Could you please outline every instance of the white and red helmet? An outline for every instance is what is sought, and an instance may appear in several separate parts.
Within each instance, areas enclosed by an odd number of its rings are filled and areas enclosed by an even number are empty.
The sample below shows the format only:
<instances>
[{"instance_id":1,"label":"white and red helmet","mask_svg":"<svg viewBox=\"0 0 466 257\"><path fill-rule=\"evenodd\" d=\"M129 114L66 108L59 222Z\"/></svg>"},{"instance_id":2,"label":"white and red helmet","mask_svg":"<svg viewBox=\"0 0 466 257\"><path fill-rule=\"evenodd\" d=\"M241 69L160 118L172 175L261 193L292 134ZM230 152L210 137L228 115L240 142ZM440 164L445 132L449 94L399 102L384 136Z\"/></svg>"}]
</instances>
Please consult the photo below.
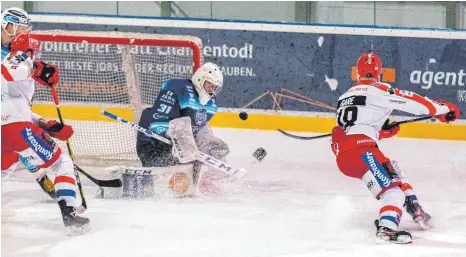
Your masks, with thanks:
<instances>
[{"instance_id":1,"label":"white and red helmet","mask_svg":"<svg viewBox=\"0 0 466 257\"><path fill-rule=\"evenodd\" d=\"M209 62L204 64L193 74L192 78L192 82L195 88L199 95L199 99L202 105L204 105L221 91L223 86L223 75L221 71L217 65Z\"/></svg>"},{"instance_id":2,"label":"white and red helmet","mask_svg":"<svg viewBox=\"0 0 466 257\"><path fill-rule=\"evenodd\" d=\"M382 73L382 62L378 56L376 54L372 53L368 53L366 54L362 54L358 60L357 63L356 68L357 70L358 80L365 79L375 79L379 80L380 77Z\"/></svg>"}]
</instances>

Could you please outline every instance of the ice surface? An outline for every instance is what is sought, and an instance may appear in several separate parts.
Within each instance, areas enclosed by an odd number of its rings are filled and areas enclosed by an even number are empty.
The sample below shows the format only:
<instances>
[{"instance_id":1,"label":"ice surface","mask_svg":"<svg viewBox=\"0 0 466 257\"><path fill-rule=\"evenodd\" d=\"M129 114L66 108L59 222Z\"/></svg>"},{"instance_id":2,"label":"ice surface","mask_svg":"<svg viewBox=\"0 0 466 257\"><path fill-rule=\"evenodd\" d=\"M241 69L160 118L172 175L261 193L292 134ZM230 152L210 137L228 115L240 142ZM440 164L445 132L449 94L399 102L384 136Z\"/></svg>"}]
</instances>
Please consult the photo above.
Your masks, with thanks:
<instances>
[{"instance_id":1,"label":"ice surface","mask_svg":"<svg viewBox=\"0 0 466 257\"><path fill-rule=\"evenodd\" d=\"M434 229L421 232L406 214L400 227L412 231L414 239L411 245L377 245L374 241L375 229L373 223L378 214L379 204L359 181L345 177L337 169L326 139L304 141L288 138L275 131L215 129L215 133L230 144L231 154L228 160L231 164L249 169L250 173L243 181L242 185L234 185L235 193L223 196L178 199L124 200L97 199L92 196L95 190L90 181L84 179L89 208L85 215L91 218L92 231L88 234L72 238L66 237L57 204L47 199L26 171L13 174L2 186L2 256L58 256L109 256L214 257L349 256L361 257L406 256L466 256L466 142L406 139L395 138L381 143L381 147L389 157L396 159L412 183L425 210L433 216ZM253 164L252 152L259 147L265 148L269 154L262 162ZM84 167L98 177L100 168Z\"/></svg>"}]
</instances>

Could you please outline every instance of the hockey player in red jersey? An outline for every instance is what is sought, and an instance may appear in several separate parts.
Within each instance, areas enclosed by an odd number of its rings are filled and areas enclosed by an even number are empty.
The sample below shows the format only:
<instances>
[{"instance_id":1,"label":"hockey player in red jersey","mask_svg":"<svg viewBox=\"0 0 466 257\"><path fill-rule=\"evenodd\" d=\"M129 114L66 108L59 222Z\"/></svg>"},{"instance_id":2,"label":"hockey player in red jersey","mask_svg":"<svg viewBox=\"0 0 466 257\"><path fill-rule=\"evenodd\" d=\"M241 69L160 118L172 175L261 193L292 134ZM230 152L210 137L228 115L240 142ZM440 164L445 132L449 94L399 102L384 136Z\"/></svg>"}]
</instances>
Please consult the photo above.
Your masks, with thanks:
<instances>
[{"instance_id":1,"label":"hockey player in red jersey","mask_svg":"<svg viewBox=\"0 0 466 257\"><path fill-rule=\"evenodd\" d=\"M38 124L34 121L31 106L35 88L35 81L44 86L50 87L57 86L59 79L58 67L33 59L39 50L39 41L26 34L20 34L15 36L11 44L11 51L2 61L1 69L2 77L2 97L1 101L2 115L1 129L2 133L2 170L18 161L13 157L18 156L27 160L31 166L47 169L55 174L54 187L65 227L69 228L71 234L79 234L89 230L89 219L77 216L75 211L76 199L76 178L74 172L73 162L69 156L63 153L59 146L55 143L52 137L62 140L67 140L73 133L72 128L55 121L50 121L45 124ZM12 157L6 160L4 156Z\"/></svg>"},{"instance_id":2,"label":"hockey player in red jersey","mask_svg":"<svg viewBox=\"0 0 466 257\"><path fill-rule=\"evenodd\" d=\"M397 110L417 115L430 115L447 124L457 119L460 114L456 105L445 101L434 101L409 91L401 90L392 87L388 84L380 82L380 78L382 71L382 62L376 54L370 53L361 56L357 62L357 68L358 82L339 98L337 108L337 126L333 128L331 144L332 150L336 156L337 165L341 172L347 176L360 179L376 199L380 200L382 204L378 218L375 222L377 229L376 236L377 240L392 241L399 243L410 243L412 239L411 234L398 228L402 214L403 207L422 228L427 229L430 216L423 210L417 197L411 185L407 182L396 161L390 159L384 155L378 147L379 140L395 136L401 128L388 119L393 110Z\"/></svg>"},{"instance_id":3,"label":"hockey player in red jersey","mask_svg":"<svg viewBox=\"0 0 466 257\"><path fill-rule=\"evenodd\" d=\"M11 53L13 40L15 37L15 43L17 47L29 38L25 36L30 32L31 26L28 13L19 8L14 7L3 10L1 17L1 50L2 64L4 61L7 66L10 61L5 58ZM16 170L20 160L26 168L34 175L38 183L44 191L52 198L56 198L55 190L52 182L49 178L48 175L36 166L32 165L29 160L25 159L15 152L9 152L2 149L2 179L7 177ZM44 119L38 114L32 113L32 122L46 131L56 122L55 120L48 121ZM8 116L2 114L2 119L8 119Z\"/></svg>"}]
</instances>

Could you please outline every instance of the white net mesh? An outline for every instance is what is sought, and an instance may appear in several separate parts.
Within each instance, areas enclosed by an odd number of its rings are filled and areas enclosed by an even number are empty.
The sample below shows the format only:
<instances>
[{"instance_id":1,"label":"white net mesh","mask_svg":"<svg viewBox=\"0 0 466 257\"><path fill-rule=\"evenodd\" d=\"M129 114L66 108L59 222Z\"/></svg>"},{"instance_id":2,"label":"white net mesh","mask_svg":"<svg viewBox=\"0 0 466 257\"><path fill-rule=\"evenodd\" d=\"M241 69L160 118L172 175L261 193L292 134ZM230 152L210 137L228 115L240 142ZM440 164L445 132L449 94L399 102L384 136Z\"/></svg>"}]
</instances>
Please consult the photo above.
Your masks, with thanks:
<instances>
[{"instance_id":1,"label":"white net mesh","mask_svg":"<svg viewBox=\"0 0 466 257\"><path fill-rule=\"evenodd\" d=\"M136 151L136 131L127 125L108 119L99 113L102 108L115 112L137 123L143 109L152 106L164 81L171 78L191 78L193 69L199 67L201 60L201 41L198 37L114 32L51 31L34 31L41 42L40 60L57 65L60 73L60 82L57 89L65 123L72 125L75 131L71 141L74 154L78 161L116 161L137 160ZM48 113L53 113L53 102L49 88L37 85L34 104L48 110ZM59 143L63 150L67 149L64 143ZM57 115L46 118L57 118Z\"/></svg>"}]
</instances>

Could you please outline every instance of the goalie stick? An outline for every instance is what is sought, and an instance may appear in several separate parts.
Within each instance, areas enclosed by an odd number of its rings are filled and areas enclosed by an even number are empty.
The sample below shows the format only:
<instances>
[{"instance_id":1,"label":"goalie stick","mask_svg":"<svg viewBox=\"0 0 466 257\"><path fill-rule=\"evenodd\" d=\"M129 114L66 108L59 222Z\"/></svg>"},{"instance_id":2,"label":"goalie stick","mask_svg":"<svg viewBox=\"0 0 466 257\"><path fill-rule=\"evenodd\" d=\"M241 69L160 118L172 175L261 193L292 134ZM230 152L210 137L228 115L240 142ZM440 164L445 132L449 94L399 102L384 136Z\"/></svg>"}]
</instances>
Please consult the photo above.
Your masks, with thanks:
<instances>
[{"instance_id":1,"label":"goalie stick","mask_svg":"<svg viewBox=\"0 0 466 257\"><path fill-rule=\"evenodd\" d=\"M237 178L241 178L247 175L247 171L243 168L234 168L226 163L219 160L213 157L202 152L198 151L197 156L197 160L216 169L220 171L228 174ZM171 140L155 133L150 130L128 121L109 112L105 110L101 110L101 114L106 116L114 120L127 124L148 136L156 139L170 145L172 144Z\"/></svg>"},{"instance_id":2,"label":"goalie stick","mask_svg":"<svg viewBox=\"0 0 466 257\"><path fill-rule=\"evenodd\" d=\"M333 134L327 134L316 136L309 137L303 136L294 135L287 132L283 130L279 129L277 129L278 131L284 135L295 139L304 140L310 140L328 137L329 137ZM433 116L429 116L425 117L421 117L408 120L407 120L396 122L395 123L395 124L391 126L394 126L409 123L414 122L431 119L432 117Z\"/></svg>"},{"instance_id":3,"label":"goalie stick","mask_svg":"<svg viewBox=\"0 0 466 257\"><path fill-rule=\"evenodd\" d=\"M105 180L100 180L93 177L81 168L75 164L74 163L75 170L77 170L87 177L91 181L99 186L104 187L121 187L123 182L119 179ZM64 124L59 103L58 96L55 86L51 88L53 98L55 103L60 122ZM74 156L69 140L66 141L67 148L71 158L74 159ZM77 172L76 174L78 187L81 193L82 198L84 194L82 191L82 187L81 182L79 178L79 174ZM83 200L83 207L86 208L85 202L84 197Z\"/></svg>"}]
</instances>

